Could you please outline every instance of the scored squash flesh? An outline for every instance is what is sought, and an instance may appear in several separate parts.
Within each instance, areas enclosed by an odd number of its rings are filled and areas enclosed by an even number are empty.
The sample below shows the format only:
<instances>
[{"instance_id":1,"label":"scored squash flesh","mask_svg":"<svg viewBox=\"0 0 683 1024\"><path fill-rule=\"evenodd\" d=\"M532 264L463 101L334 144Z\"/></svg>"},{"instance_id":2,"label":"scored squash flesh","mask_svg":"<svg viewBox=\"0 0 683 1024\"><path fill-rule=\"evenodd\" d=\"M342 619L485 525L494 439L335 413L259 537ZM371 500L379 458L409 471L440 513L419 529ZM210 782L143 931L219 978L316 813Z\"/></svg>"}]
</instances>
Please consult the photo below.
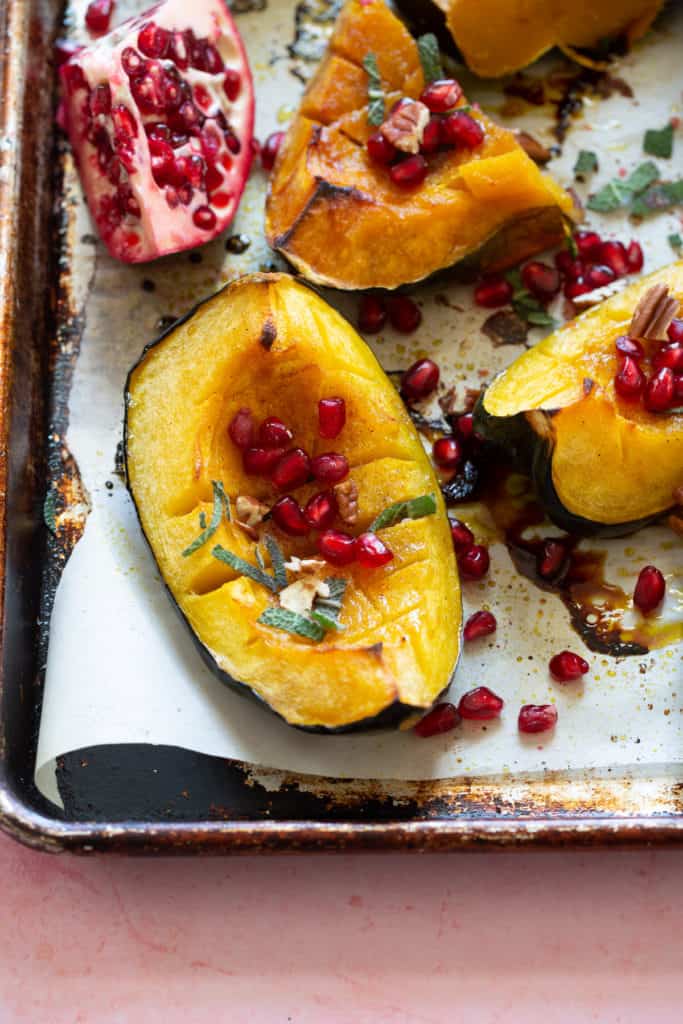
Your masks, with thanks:
<instances>
[{"instance_id":1,"label":"scored squash flesh","mask_svg":"<svg viewBox=\"0 0 683 1024\"><path fill-rule=\"evenodd\" d=\"M683 412L654 413L646 410L640 401L626 401L615 392L614 379L619 367L615 340L628 331L637 303L653 285L665 284L674 298L683 304L683 262L679 262L647 276L566 325L521 356L488 387L480 399L475 415L478 430L504 447L530 469L549 516L561 525L577 533L627 534L675 505L674 491L683 484Z\"/></svg>"},{"instance_id":2,"label":"scored squash flesh","mask_svg":"<svg viewBox=\"0 0 683 1024\"><path fill-rule=\"evenodd\" d=\"M269 243L310 281L342 289L392 288L422 279L469 258L486 271L507 266L563 240L565 217L573 216L572 198L534 164L511 134L476 109L471 111L485 129L484 142L474 150L456 149L429 157L429 171L423 185L409 191L393 183L385 167L372 163L365 142L378 129L368 123L368 81L362 59L374 52L384 88L387 112L400 97L417 98L426 86L415 40L382 0L349 0L339 15L327 53L308 88L281 147L271 179L266 207L266 235Z\"/></svg>"},{"instance_id":3,"label":"scored squash flesh","mask_svg":"<svg viewBox=\"0 0 683 1024\"><path fill-rule=\"evenodd\" d=\"M228 286L148 348L128 379L125 446L128 483L144 531L164 580L212 669L224 680L258 696L289 723L306 728L335 730L377 724L429 706L449 683L459 653L460 593L448 522L433 469L399 397L373 355L349 324L307 287L284 275L253 275ZM225 516L212 539L186 558L181 554L200 533L199 514L212 518L212 481L221 481L234 507L237 495L247 495L271 506L278 496L269 480L245 474L241 453L230 440L228 428L238 409L251 408L257 422L276 414L292 428L296 442L313 456L342 444L359 494L359 518L352 531L359 534L390 504L432 492L437 496L437 514L400 522L380 534L394 553L394 561L380 569L329 566L330 574L348 579L340 620L345 629L316 644L256 621L278 599L264 587L215 558L211 550L218 544L256 566L256 540ZM346 399L347 421L339 441L325 441L318 436L318 400L332 395ZM286 556L315 556L315 538L291 539L270 526ZM292 492L301 505L321 486L307 484Z\"/></svg>"}]
</instances>

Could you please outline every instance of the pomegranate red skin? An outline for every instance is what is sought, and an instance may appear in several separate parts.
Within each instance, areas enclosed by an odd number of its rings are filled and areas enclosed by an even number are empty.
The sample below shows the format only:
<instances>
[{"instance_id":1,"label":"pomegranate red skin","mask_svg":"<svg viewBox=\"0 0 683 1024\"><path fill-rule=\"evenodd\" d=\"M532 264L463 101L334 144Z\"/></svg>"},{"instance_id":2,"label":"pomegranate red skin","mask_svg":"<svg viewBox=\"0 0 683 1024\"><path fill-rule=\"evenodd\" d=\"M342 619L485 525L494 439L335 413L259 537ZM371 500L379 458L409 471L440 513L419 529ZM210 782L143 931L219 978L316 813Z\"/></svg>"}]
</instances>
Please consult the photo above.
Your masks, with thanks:
<instances>
[{"instance_id":1,"label":"pomegranate red skin","mask_svg":"<svg viewBox=\"0 0 683 1024\"><path fill-rule=\"evenodd\" d=\"M357 537L355 544L355 556L360 566L367 568L380 568L393 560L394 556L390 548L374 533L368 532Z\"/></svg>"},{"instance_id":2,"label":"pomegranate red skin","mask_svg":"<svg viewBox=\"0 0 683 1024\"><path fill-rule=\"evenodd\" d=\"M443 114L453 109L463 95L462 86L454 79L442 79L430 83L422 92L420 99L432 113Z\"/></svg>"},{"instance_id":3,"label":"pomegranate red skin","mask_svg":"<svg viewBox=\"0 0 683 1024\"><path fill-rule=\"evenodd\" d=\"M451 731L458 725L461 719L455 706L447 701L437 705L422 718L414 727L415 734L423 739Z\"/></svg>"},{"instance_id":4,"label":"pomegranate red skin","mask_svg":"<svg viewBox=\"0 0 683 1024\"><path fill-rule=\"evenodd\" d=\"M387 309L390 322L393 328L402 333L409 334L414 332L419 326L422 320L422 312L415 302L407 296L401 295L393 295L387 299Z\"/></svg>"},{"instance_id":5,"label":"pomegranate red skin","mask_svg":"<svg viewBox=\"0 0 683 1024\"><path fill-rule=\"evenodd\" d=\"M381 166L388 166L397 157L398 152L394 146L384 136L381 132L376 132L369 137L367 141L366 146L370 159L375 163Z\"/></svg>"},{"instance_id":6,"label":"pomegranate red skin","mask_svg":"<svg viewBox=\"0 0 683 1024\"><path fill-rule=\"evenodd\" d=\"M259 426L259 445L265 448L285 448L290 444L293 439L293 434L283 421L276 417L269 417Z\"/></svg>"},{"instance_id":7,"label":"pomegranate red skin","mask_svg":"<svg viewBox=\"0 0 683 1024\"><path fill-rule=\"evenodd\" d=\"M577 680L590 671L590 665L581 657L573 652L564 650L552 657L549 663L549 669L552 676L556 681L564 683Z\"/></svg>"},{"instance_id":8,"label":"pomegranate red skin","mask_svg":"<svg viewBox=\"0 0 683 1024\"><path fill-rule=\"evenodd\" d=\"M342 566L350 564L356 559L356 542L354 538L341 531L327 530L318 537L317 547L319 554L327 561L333 565Z\"/></svg>"},{"instance_id":9,"label":"pomegranate red skin","mask_svg":"<svg viewBox=\"0 0 683 1024\"><path fill-rule=\"evenodd\" d=\"M458 565L462 575L465 580L474 581L483 578L489 570L490 564L490 558L488 550L485 546L474 544L460 552L458 555Z\"/></svg>"},{"instance_id":10,"label":"pomegranate red skin","mask_svg":"<svg viewBox=\"0 0 683 1024\"><path fill-rule=\"evenodd\" d=\"M436 390L440 377L440 371L438 365L429 359L423 359L416 362L403 374L401 382L401 392L407 400L418 401L426 398Z\"/></svg>"},{"instance_id":11,"label":"pomegranate red skin","mask_svg":"<svg viewBox=\"0 0 683 1024\"><path fill-rule=\"evenodd\" d=\"M674 318L671 322L667 330L668 339L672 342L683 343L683 318Z\"/></svg>"},{"instance_id":12,"label":"pomegranate red skin","mask_svg":"<svg viewBox=\"0 0 683 1024\"><path fill-rule=\"evenodd\" d=\"M455 518L450 518L450 524L452 541L456 552L465 551L474 545L474 535L470 529L463 523Z\"/></svg>"},{"instance_id":13,"label":"pomegranate red skin","mask_svg":"<svg viewBox=\"0 0 683 1024\"><path fill-rule=\"evenodd\" d=\"M310 465L311 472L317 481L324 484L335 484L342 481L348 476L349 470L349 463L345 456L337 453L330 452L324 453L312 459Z\"/></svg>"},{"instance_id":14,"label":"pomegranate red skin","mask_svg":"<svg viewBox=\"0 0 683 1024\"><path fill-rule=\"evenodd\" d=\"M461 698L458 707L458 712L463 720L490 720L498 717L504 706L504 701L487 687L481 686L465 693Z\"/></svg>"},{"instance_id":15,"label":"pomegranate red skin","mask_svg":"<svg viewBox=\"0 0 683 1024\"><path fill-rule=\"evenodd\" d=\"M558 712L554 705L534 705L528 704L521 707L518 716L518 728L521 733L539 733L551 730L555 727L558 719Z\"/></svg>"},{"instance_id":16,"label":"pomegranate red skin","mask_svg":"<svg viewBox=\"0 0 683 1024\"><path fill-rule=\"evenodd\" d=\"M253 445L255 430L254 418L250 410L245 407L241 407L233 418L229 426L229 434L234 444L239 448L243 450L248 448Z\"/></svg>"},{"instance_id":17,"label":"pomegranate red skin","mask_svg":"<svg viewBox=\"0 0 683 1024\"><path fill-rule=\"evenodd\" d=\"M260 155L262 168L269 173L273 168L280 148L285 136L284 131L279 131L273 133L267 137L261 148Z\"/></svg>"},{"instance_id":18,"label":"pomegranate red skin","mask_svg":"<svg viewBox=\"0 0 683 1024\"><path fill-rule=\"evenodd\" d=\"M284 453L276 464L271 473L271 479L276 488L282 491L291 490L306 483L310 477L311 471L311 462L307 453L302 448L294 448Z\"/></svg>"},{"instance_id":19,"label":"pomegranate red skin","mask_svg":"<svg viewBox=\"0 0 683 1024\"><path fill-rule=\"evenodd\" d=\"M306 536L310 531L310 526L297 502L288 495L279 499L273 506L271 510L271 515L274 522L282 531L291 536Z\"/></svg>"},{"instance_id":20,"label":"pomegranate red skin","mask_svg":"<svg viewBox=\"0 0 683 1024\"><path fill-rule=\"evenodd\" d=\"M561 284L560 276L558 270L540 261L531 261L522 268L521 275L525 288L534 296L543 302L549 301L559 292Z\"/></svg>"},{"instance_id":21,"label":"pomegranate red skin","mask_svg":"<svg viewBox=\"0 0 683 1024\"><path fill-rule=\"evenodd\" d=\"M164 0L149 11L116 27L114 31L78 51L59 71L64 88L62 112L91 214L112 257L130 263L144 262L208 242L228 226L236 212L251 164L254 108L253 85L243 45L224 0L200 0L189 6L182 0ZM178 180L158 182L153 174L147 125L153 122L168 128L176 166L169 167ZM192 86L186 75L201 73L208 84L215 72L215 89L208 94L210 107L201 111L194 105ZM111 114L89 115L87 102L91 92L105 84L111 89ZM227 70L240 76L240 93L232 103L221 87ZM138 41L142 34L145 47L167 52L162 59L141 54ZM219 48L230 53L225 66ZM154 37L150 25L160 31Z\"/></svg>"},{"instance_id":22,"label":"pomegranate red skin","mask_svg":"<svg viewBox=\"0 0 683 1024\"><path fill-rule=\"evenodd\" d=\"M497 623L495 616L489 610L481 610L474 613L467 621L464 627L463 634L465 642L471 642L482 637L490 635L496 631Z\"/></svg>"},{"instance_id":23,"label":"pomegranate red skin","mask_svg":"<svg viewBox=\"0 0 683 1024\"><path fill-rule=\"evenodd\" d=\"M382 330L385 325L387 318L386 304L381 296L373 295L364 295L361 299L359 311L358 322L359 329L364 333L369 334L375 334Z\"/></svg>"},{"instance_id":24,"label":"pomegranate red skin","mask_svg":"<svg viewBox=\"0 0 683 1024\"><path fill-rule=\"evenodd\" d=\"M327 530L333 523L337 513L337 504L333 493L329 491L324 491L315 495L309 500L304 509L304 517L311 528L321 530Z\"/></svg>"},{"instance_id":25,"label":"pomegranate red skin","mask_svg":"<svg viewBox=\"0 0 683 1024\"><path fill-rule=\"evenodd\" d=\"M335 439L343 430L346 420L346 407L344 399L335 397L321 399L318 404L319 434L323 439Z\"/></svg>"},{"instance_id":26,"label":"pomegranate red skin","mask_svg":"<svg viewBox=\"0 0 683 1024\"><path fill-rule=\"evenodd\" d=\"M502 277L498 276L492 276L484 279L475 287L474 295L474 299L477 305L487 308L496 308L509 303L512 298L513 292L512 285Z\"/></svg>"},{"instance_id":27,"label":"pomegranate red skin","mask_svg":"<svg viewBox=\"0 0 683 1024\"><path fill-rule=\"evenodd\" d=\"M389 167L389 174L392 181L398 186L405 189L417 189L424 181L428 172L428 166L426 161L422 155L417 154L409 157Z\"/></svg>"},{"instance_id":28,"label":"pomegranate red skin","mask_svg":"<svg viewBox=\"0 0 683 1024\"><path fill-rule=\"evenodd\" d=\"M451 470L456 468L463 457L463 446L456 437L443 437L436 440L433 445L433 456L435 464L445 470Z\"/></svg>"},{"instance_id":29,"label":"pomegranate red skin","mask_svg":"<svg viewBox=\"0 0 683 1024\"><path fill-rule=\"evenodd\" d=\"M646 616L656 610L664 599L666 584L663 575L656 567L649 565L641 570L634 590L633 601L635 606Z\"/></svg>"}]
</instances>

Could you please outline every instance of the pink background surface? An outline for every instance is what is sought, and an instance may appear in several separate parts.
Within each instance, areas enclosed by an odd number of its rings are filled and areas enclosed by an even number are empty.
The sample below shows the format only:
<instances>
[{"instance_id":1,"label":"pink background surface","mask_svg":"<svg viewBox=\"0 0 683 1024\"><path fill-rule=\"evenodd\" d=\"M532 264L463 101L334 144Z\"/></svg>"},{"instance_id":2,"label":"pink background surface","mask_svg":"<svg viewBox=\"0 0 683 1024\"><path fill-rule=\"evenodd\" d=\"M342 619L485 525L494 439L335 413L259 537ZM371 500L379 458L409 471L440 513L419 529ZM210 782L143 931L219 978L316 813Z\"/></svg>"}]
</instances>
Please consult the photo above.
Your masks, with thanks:
<instances>
[{"instance_id":1,"label":"pink background surface","mask_svg":"<svg viewBox=\"0 0 683 1024\"><path fill-rule=\"evenodd\" d=\"M310 856L261 859L149 860L58 857L29 852L0 835L0 860L4 881L0 925L0 1021L51 1024L168 1024L357 1022L377 1024L501 1024L565 1024L587 1021L611 1024L659 1024L683 1020L681 913L683 851L491 854L443 856Z\"/></svg>"}]
</instances>

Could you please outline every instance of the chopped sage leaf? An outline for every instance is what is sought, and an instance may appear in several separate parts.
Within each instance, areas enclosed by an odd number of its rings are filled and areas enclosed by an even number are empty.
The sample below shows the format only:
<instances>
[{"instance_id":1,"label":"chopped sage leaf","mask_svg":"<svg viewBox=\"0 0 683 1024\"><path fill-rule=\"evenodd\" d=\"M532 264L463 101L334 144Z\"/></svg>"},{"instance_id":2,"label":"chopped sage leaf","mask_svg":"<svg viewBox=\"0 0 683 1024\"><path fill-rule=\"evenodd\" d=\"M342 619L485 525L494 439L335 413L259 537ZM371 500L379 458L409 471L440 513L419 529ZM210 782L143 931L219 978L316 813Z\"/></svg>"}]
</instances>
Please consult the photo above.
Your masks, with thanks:
<instances>
[{"instance_id":1,"label":"chopped sage leaf","mask_svg":"<svg viewBox=\"0 0 683 1024\"><path fill-rule=\"evenodd\" d=\"M200 529L206 529L207 523L205 511L201 511L199 515L199 521Z\"/></svg>"},{"instance_id":2,"label":"chopped sage leaf","mask_svg":"<svg viewBox=\"0 0 683 1024\"><path fill-rule=\"evenodd\" d=\"M363 65L368 77L368 123L377 127L381 125L385 118L385 100L376 55L368 52L363 59Z\"/></svg>"},{"instance_id":3,"label":"chopped sage leaf","mask_svg":"<svg viewBox=\"0 0 683 1024\"><path fill-rule=\"evenodd\" d=\"M437 510L435 494L426 494L416 498L396 503L388 507L380 513L370 525L369 531L374 532L394 525L406 519L417 519L434 514Z\"/></svg>"},{"instance_id":4,"label":"chopped sage leaf","mask_svg":"<svg viewBox=\"0 0 683 1024\"><path fill-rule=\"evenodd\" d=\"M268 532L264 537L264 541L270 557L277 589L284 589L288 584L284 555L275 537Z\"/></svg>"},{"instance_id":5,"label":"chopped sage leaf","mask_svg":"<svg viewBox=\"0 0 683 1024\"><path fill-rule=\"evenodd\" d=\"M311 619L326 631L342 631L346 628L339 623L338 619L325 610L314 608L311 612Z\"/></svg>"},{"instance_id":6,"label":"chopped sage leaf","mask_svg":"<svg viewBox=\"0 0 683 1024\"><path fill-rule=\"evenodd\" d=\"M665 182L653 185L635 199L631 206L630 211L632 215L644 217L661 210L669 209L674 206L683 204L683 179L672 182Z\"/></svg>"},{"instance_id":7,"label":"chopped sage leaf","mask_svg":"<svg viewBox=\"0 0 683 1024\"><path fill-rule=\"evenodd\" d=\"M668 241L671 247L675 250L680 250L683 246L683 239L679 233L673 233L668 236Z\"/></svg>"},{"instance_id":8,"label":"chopped sage leaf","mask_svg":"<svg viewBox=\"0 0 683 1024\"><path fill-rule=\"evenodd\" d=\"M329 590L329 594L326 598L319 595L315 598L311 616L325 628L339 630L345 628L339 624L339 617L348 581L342 577L328 577L324 581Z\"/></svg>"},{"instance_id":9,"label":"chopped sage leaf","mask_svg":"<svg viewBox=\"0 0 683 1024\"><path fill-rule=\"evenodd\" d=\"M654 182L658 180L660 173L656 165L650 160L639 165L624 182L626 188L635 195L640 193Z\"/></svg>"},{"instance_id":10,"label":"chopped sage leaf","mask_svg":"<svg viewBox=\"0 0 683 1024\"><path fill-rule=\"evenodd\" d=\"M638 166L627 179L612 179L600 190L588 199L587 208L599 212L610 212L626 205L635 197L651 186L659 177L659 168L651 161L647 161Z\"/></svg>"},{"instance_id":11,"label":"chopped sage leaf","mask_svg":"<svg viewBox=\"0 0 683 1024\"><path fill-rule=\"evenodd\" d=\"M669 123L661 129L650 129L645 132L643 143L643 148L644 152L657 157L664 158L671 158L673 150L673 125Z\"/></svg>"},{"instance_id":12,"label":"chopped sage leaf","mask_svg":"<svg viewBox=\"0 0 683 1024\"><path fill-rule=\"evenodd\" d=\"M433 33L428 33L421 36L417 39L417 44L418 52L426 84L443 78L443 74L438 41L436 37Z\"/></svg>"},{"instance_id":13,"label":"chopped sage leaf","mask_svg":"<svg viewBox=\"0 0 683 1024\"><path fill-rule=\"evenodd\" d=\"M573 235L569 234L566 237L566 247L573 259L577 259L579 255L578 247Z\"/></svg>"},{"instance_id":14,"label":"chopped sage leaf","mask_svg":"<svg viewBox=\"0 0 683 1024\"><path fill-rule=\"evenodd\" d=\"M206 517L202 523L203 511L200 515L200 527L203 527L202 532L182 553L182 557L188 557L201 548L213 535L219 527L224 509L229 522L231 518L229 498L225 493L222 483L218 481L212 481L214 500L211 522L206 526Z\"/></svg>"},{"instance_id":15,"label":"chopped sage leaf","mask_svg":"<svg viewBox=\"0 0 683 1024\"><path fill-rule=\"evenodd\" d=\"M257 621L262 624L317 642L323 641L325 634L325 629L318 623L304 616L284 608L268 607L259 617Z\"/></svg>"},{"instance_id":16,"label":"chopped sage leaf","mask_svg":"<svg viewBox=\"0 0 683 1024\"><path fill-rule=\"evenodd\" d=\"M537 326L543 326L554 327L556 323L555 319L544 310L536 311L535 309L528 312L526 319L528 323Z\"/></svg>"},{"instance_id":17,"label":"chopped sage leaf","mask_svg":"<svg viewBox=\"0 0 683 1024\"><path fill-rule=\"evenodd\" d=\"M573 170L575 177L580 178L585 175L595 173L598 169L598 159L595 152L586 150L580 150L576 161Z\"/></svg>"},{"instance_id":18,"label":"chopped sage leaf","mask_svg":"<svg viewBox=\"0 0 683 1024\"><path fill-rule=\"evenodd\" d=\"M243 559L220 545L216 545L212 550L212 556L228 565L240 574L245 576L266 587L271 591L275 593L279 589L275 579L261 569L247 562Z\"/></svg>"}]
</instances>

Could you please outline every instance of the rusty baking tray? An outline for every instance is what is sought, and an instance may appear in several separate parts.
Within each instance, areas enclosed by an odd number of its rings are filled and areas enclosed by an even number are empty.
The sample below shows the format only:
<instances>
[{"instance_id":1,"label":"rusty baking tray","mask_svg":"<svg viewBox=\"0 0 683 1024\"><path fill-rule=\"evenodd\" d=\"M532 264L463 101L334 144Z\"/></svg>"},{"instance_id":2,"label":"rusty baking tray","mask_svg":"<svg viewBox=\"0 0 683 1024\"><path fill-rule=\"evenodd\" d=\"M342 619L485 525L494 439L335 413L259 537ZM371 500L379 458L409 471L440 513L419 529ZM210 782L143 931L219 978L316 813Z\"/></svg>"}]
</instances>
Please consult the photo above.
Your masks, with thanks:
<instances>
[{"instance_id":1,"label":"rusty baking tray","mask_svg":"<svg viewBox=\"0 0 683 1024\"><path fill-rule=\"evenodd\" d=\"M69 312L59 267L59 174L53 130L54 76L51 54L61 15L59 5L48 0L9 0L0 8L0 152L0 476L1 526L0 827L22 842L48 851L191 852L246 852L371 849L442 851L474 848L680 842L683 837L683 785L676 777L642 778L613 777L608 771L572 778L550 773L536 781L463 779L449 782L385 783L341 782L277 773L278 786L265 785L245 765L171 748L130 744L76 751L61 760L58 777L65 808L61 814L35 788L33 776L45 654L45 630L51 585L69 551L69 536L56 543L44 526L45 480L59 468L62 485L68 488L72 469L60 444L71 366L68 337L77 339L80 325Z\"/></svg>"}]
</instances>

